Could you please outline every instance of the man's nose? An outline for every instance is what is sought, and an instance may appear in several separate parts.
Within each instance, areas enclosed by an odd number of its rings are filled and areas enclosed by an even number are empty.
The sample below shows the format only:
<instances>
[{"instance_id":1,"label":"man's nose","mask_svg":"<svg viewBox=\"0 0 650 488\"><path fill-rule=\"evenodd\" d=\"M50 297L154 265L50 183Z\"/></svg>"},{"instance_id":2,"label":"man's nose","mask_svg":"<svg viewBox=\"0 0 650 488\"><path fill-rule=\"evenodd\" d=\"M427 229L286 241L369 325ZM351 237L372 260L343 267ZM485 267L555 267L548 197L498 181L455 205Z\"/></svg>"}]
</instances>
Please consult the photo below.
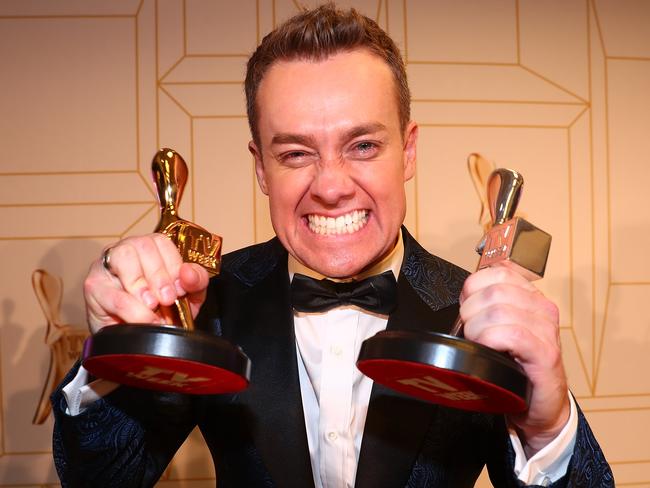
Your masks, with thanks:
<instances>
[{"instance_id":1,"label":"man's nose","mask_svg":"<svg viewBox=\"0 0 650 488\"><path fill-rule=\"evenodd\" d=\"M351 198L354 194L355 190L355 183L351 176L349 165L346 161L332 161L324 162L318 165L317 171L311 186L311 192L314 197L327 205L332 206L337 204L341 201Z\"/></svg>"}]
</instances>

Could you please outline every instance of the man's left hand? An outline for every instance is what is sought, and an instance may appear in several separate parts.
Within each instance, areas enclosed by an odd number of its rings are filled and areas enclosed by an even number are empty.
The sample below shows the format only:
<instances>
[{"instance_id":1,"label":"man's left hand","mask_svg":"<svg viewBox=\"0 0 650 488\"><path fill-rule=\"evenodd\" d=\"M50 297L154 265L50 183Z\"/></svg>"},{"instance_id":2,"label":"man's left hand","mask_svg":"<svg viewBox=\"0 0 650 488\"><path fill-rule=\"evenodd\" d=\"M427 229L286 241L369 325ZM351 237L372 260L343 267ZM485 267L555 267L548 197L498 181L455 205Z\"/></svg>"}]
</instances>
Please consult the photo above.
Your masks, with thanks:
<instances>
[{"instance_id":1,"label":"man's left hand","mask_svg":"<svg viewBox=\"0 0 650 488\"><path fill-rule=\"evenodd\" d=\"M464 324L464 336L468 339L509 354L521 364L532 384L532 392L528 411L521 414L508 416L508 420L517 430L528 459L553 440L561 431L569 419L570 407L567 382L562 360L559 331L559 311L557 306L543 295L535 286L518 273L504 267L495 266L478 271L469 276L464 285L460 299L461 303L460 314Z\"/></svg>"}]
</instances>

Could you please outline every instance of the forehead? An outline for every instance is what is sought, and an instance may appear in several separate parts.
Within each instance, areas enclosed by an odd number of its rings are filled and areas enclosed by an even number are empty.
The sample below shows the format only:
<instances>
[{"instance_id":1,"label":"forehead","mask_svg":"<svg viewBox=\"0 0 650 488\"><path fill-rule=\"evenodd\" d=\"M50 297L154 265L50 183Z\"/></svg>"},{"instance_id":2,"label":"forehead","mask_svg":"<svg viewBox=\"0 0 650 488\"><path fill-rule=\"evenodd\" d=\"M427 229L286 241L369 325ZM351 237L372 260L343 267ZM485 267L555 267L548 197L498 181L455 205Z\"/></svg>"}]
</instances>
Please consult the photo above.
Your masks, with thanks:
<instances>
[{"instance_id":1,"label":"forehead","mask_svg":"<svg viewBox=\"0 0 650 488\"><path fill-rule=\"evenodd\" d=\"M261 132L281 123L283 131L287 129L287 124L296 126L352 123L360 119L363 124L376 119L385 124L399 121L395 82L391 70L384 60L367 49L340 52L321 60L298 59L276 61L266 73L260 85L257 97L257 104Z\"/></svg>"}]
</instances>

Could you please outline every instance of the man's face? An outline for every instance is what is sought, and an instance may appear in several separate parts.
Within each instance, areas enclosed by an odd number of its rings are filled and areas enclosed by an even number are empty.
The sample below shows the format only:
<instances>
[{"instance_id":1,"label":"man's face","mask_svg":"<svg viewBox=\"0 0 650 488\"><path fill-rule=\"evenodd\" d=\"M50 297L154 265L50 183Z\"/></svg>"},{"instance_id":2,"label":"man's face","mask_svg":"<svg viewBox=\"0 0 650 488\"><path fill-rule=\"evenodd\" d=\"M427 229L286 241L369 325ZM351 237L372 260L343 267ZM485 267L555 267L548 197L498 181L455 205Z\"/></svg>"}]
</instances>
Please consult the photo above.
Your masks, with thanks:
<instances>
[{"instance_id":1,"label":"man's face","mask_svg":"<svg viewBox=\"0 0 650 488\"><path fill-rule=\"evenodd\" d=\"M262 191L269 196L271 219L275 232L284 246L299 262L329 277L352 277L388 253L394 245L406 211L404 183L414 175L417 126L412 123L401 133L394 81L390 70L383 60L365 50L338 53L322 61L297 60L276 62L265 74L257 95L258 125L261 148L251 142L249 146L256 159L256 173Z\"/></svg>"}]
</instances>

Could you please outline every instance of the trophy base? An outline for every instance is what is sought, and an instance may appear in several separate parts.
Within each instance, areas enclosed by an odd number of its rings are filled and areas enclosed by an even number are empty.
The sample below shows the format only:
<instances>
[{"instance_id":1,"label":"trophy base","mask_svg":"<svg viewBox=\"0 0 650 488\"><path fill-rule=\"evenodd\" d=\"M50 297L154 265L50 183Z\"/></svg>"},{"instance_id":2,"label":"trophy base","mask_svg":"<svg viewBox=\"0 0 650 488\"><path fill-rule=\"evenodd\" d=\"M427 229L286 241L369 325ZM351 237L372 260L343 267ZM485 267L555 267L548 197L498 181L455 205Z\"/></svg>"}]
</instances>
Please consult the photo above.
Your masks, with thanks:
<instances>
[{"instance_id":1,"label":"trophy base","mask_svg":"<svg viewBox=\"0 0 650 488\"><path fill-rule=\"evenodd\" d=\"M508 355L479 344L457 337L444 334L413 331L383 331L364 341L356 364L360 371L378 383L407 395L449 407L479 412L509 414L520 413L527 409L531 387L522 367Z\"/></svg>"},{"instance_id":2,"label":"trophy base","mask_svg":"<svg viewBox=\"0 0 650 488\"><path fill-rule=\"evenodd\" d=\"M208 394L231 393L245 389L249 385L251 362L240 348L217 336L198 331L190 331L174 326L161 326L145 324L109 325L85 340L82 355L82 364L93 376L133 387L170 392L190 394Z\"/></svg>"}]
</instances>

